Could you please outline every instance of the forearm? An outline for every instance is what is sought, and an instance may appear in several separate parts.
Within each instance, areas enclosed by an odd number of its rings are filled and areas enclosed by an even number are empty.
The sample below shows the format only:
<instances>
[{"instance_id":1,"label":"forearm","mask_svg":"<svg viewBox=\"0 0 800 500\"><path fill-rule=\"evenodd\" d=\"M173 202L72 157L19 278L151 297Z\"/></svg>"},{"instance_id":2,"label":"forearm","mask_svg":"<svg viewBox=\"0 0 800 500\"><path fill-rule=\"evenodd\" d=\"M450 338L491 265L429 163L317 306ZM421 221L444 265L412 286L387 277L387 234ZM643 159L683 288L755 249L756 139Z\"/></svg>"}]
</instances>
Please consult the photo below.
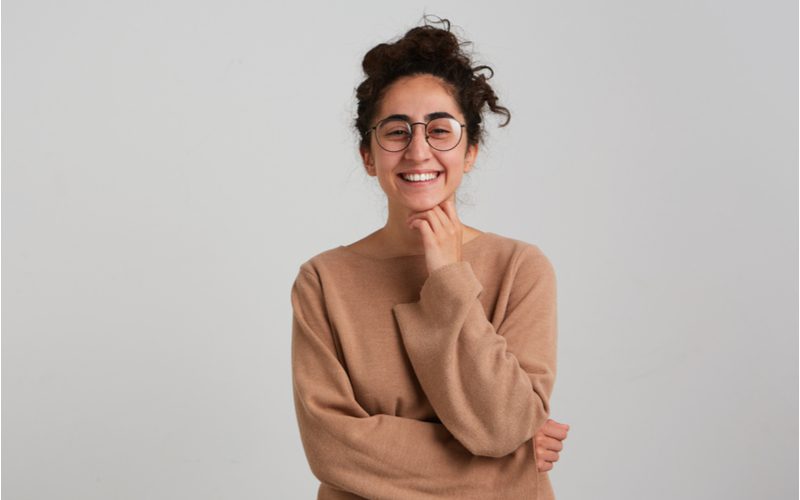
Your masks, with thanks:
<instances>
[{"instance_id":1,"label":"forearm","mask_svg":"<svg viewBox=\"0 0 800 500\"><path fill-rule=\"evenodd\" d=\"M431 274L420 292L420 301L397 305L393 309L401 331L405 347L420 383L442 423L474 454L497 457L510 453L531 438L548 417L550 396L555 376L555 338L556 334L554 276L548 262L539 256L538 268L529 263L520 273L519 291L512 308L497 329L489 321L479 299L482 289L468 262L458 262L438 269Z\"/></svg>"}]
</instances>

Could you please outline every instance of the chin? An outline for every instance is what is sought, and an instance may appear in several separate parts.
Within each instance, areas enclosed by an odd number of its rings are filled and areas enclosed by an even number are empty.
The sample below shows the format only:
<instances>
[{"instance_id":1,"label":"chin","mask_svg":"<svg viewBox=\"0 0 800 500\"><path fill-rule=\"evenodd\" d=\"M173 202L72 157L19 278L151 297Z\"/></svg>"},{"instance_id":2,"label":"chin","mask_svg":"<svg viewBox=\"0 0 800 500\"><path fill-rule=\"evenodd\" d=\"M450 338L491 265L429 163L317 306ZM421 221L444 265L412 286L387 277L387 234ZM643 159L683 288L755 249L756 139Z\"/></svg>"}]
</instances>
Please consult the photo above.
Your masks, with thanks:
<instances>
[{"instance_id":1,"label":"chin","mask_svg":"<svg viewBox=\"0 0 800 500\"><path fill-rule=\"evenodd\" d=\"M405 207L413 211L419 212L428 210L432 209L437 205L443 202L445 198L435 198L431 197L424 200L420 200L409 204Z\"/></svg>"},{"instance_id":2,"label":"chin","mask_svg":"<svg viewBox=\"0 0 800 500\"><path fill-rule=\"evenodd\" d=\"M403 210L404 209L413 212L421 212L429 210L444 202L452 193L438 192L420 193L416 196L403 196L391 197L395 199L389 201L390 205L394 205L397 209Z\"/></svg>"}]
</instances>

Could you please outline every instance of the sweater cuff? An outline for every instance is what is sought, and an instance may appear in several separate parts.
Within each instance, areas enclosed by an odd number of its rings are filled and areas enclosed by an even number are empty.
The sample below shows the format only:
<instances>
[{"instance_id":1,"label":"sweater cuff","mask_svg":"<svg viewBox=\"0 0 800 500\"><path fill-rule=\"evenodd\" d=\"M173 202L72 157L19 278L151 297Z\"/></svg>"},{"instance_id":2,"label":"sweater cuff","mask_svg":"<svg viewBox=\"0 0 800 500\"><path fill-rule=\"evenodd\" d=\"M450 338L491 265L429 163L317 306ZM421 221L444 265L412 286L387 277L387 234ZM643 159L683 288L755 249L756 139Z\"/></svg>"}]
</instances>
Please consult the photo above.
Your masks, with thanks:
<instances>
[{"instance_id":1,"label":"sweater cuff","mask_svg":"<svg viewBox=\"0 0 800 500\"><path fill-rule=\"evenodd\" d=\"M476 307L482 310L482 306L474 303L484 289L473 272L470 262L460 261L443 266L431 272L420 290L420 299L415 302L395 304L392 308L404 342L410 357L419 363L434 359L442 352L442 343L451 340L451 336L457 334L461 329L471 309Z\"/></svg>"},{"instance_id":2,"label":"sweater cuff","mask_svg":"<svg viewBox=\"0 0 800 500\"><path fill-rule=\"evenodd\" d=\"M477 297L482 292L483 288L473 271L471 264L467 261L460 261L447 264L436 269L430 274L423 286L420 293L420 298L424 301L429 298L434 300L442 297L459 296L467 297L471 299Z\"/></svg>"}]
</instances>

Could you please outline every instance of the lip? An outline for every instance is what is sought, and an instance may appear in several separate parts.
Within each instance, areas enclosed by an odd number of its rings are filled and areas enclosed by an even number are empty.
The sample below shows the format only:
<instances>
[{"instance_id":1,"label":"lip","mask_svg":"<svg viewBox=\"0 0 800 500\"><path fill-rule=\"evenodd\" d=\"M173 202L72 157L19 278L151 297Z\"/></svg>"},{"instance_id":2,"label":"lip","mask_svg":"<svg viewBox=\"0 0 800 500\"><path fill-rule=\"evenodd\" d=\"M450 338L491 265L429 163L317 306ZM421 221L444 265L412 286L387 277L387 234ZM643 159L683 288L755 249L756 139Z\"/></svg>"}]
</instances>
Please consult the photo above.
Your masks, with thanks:
<instances>
[{"instance_id":1,"label":"lip","mask_svg":"<svg viewBox=\"0 0 800 500\"><path fill-rule=\"evenodd\" d=\"M443 172L442 170L428 169L415 169L411 170L405 171L398 173L398 175L407 174L417 174L432 173Z\"/></svg>"}]
</instances>

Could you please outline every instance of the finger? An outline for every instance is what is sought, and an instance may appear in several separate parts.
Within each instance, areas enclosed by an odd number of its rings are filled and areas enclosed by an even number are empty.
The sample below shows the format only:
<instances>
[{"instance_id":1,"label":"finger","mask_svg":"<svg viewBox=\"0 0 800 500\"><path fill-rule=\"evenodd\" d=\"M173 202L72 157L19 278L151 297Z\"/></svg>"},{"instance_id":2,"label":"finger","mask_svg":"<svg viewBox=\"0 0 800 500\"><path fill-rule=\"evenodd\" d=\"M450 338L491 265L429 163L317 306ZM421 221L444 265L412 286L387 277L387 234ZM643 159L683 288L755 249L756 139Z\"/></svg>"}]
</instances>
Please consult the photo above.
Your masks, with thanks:
<instances>
[{"instance_id":1,"label":"finger","mask_svg":"<svg viewBox=\"0 0 800 500\"><path fill-rule=\"evenodd\" d=\"M547 450L542 450L539 454L539 458L544 461L553 463L559 461L559 453L553 451Z\"/></svg>"},{"instance_id":2,"label":"finger","mask_svg":"<svg viewBox=\"0 0 800 500\"><path fill-rule=\"evenodd\" d=\"M441 221L436 213L434 208L425 212L424 219L427 220L435 236L437 236L441 234L443 230Z\"/></svg>"},{"instance_id":3,"label":"finger","mask_svg":"<svg viewBox=\"0 0 800 500\"><path fill-rule=\"evenodd\" d=\"M438 219L440 223L442 228L450 234L454 234L453 233L455 226L448 216L441 207L438 205L433 207L432 211Z\"/></svg>"},{"instance_id":4,"label":"finger","mask_svg":"<svg viewBox=\"0 0 800 500\"><path fill-rule=\"evenodd\" d=\"M409 215L406 220L406 223L409 224L414 220L420 217L425 212L414 212Z\"/></svg>"},{"instance_id":5,"label":"finger","mask_svg":"<svg viewBox=\"0 0 800 500\"><path fill-rule=\"evenodd\" d=\"M554 466L551 462L547 462L547 461L542 460L537 462L537 470L540 472L546 472L552 470Z\"/></svg>"},{"instance_id":6,"label":"finger","mask_svg":"<svg viewBox=\"0 0 800 500\"><path fill-rule=\"evenodd\" d=\"M537 449L549 450L556 451L561 451L564 445L562 441L555 438L548 437L544 435L538 434L535 438L535 445Z\"/></svg>"},{"instance_id":7,"label":"finger","mask_svg":"<svg viewBox=\"0 0 800 500\"><path fill-rule=\"evenodd\" d=\"M561 428L554 428L550 427L548 428L543 428L542 433L547 436L557 439L562 440L566 439L568 435L568 431Z\"/></svg>"},{"instance_id":8,"label":"finger","mask_svg":"<svg viewBox=\"0 0 800 500\"><path fill-rule=\"evenodd\" d=\"M426 211L413 213L407 217L406 222L409 226L410 226L413 221L416 220L425 220L429 211L429 210Z\"/></svg>"},{"instance_id":9,"label":"finger","mask_svg":"<svg viewBox=\"0 0 800 500\"><path fill-rule=\"evenodd\" d=\"M423 239L423 245L426 249L431 248L431 245L435 243L434 235L432 230L427 220L425 219L418 219L412 223L415 227L419 229Z\"/></svg>"},{"instance_id":10,"label":"finger","mask_svg":"<svg viewBox=\"0 0 800 500\"><path fill-rule=\"evenodd\" d=\"M570 426L569 425L565 423L561 423L554 420L553 419L553 424L565 429L565 430L569 430Z\"/></svg>"},{"instance_id":11,"label":"finger","mask_svg":"<svg viewBox=\"0 0 800 500\"><path fill-rule=\"evenodd\" d=\"M553 438L547 437L543 437L538 440L537 444L540 448L544 449L558 452L562 451L564 446L562 441Z\"/></svg>"},{"instance_id":12,"label":"finger","mask_svg":"<svg viewBox=\"0 0 800 500\"><path fill-rule=\"evenodd\" d=\"M462 225L455 212L450 206L448 202L442 204L437 206L442 216L442 217L446 219L448 223L447 227L453 230L453 234L457 234L458 231L462 229Z\"/></svg>"},{"instance_id":13,"label":"finger","mask_svg":"<svg viewBox=\"0 0 800 500\"><path fill-rule=\"evenodd\" d=\"M541 429L544 435L554 438L562 440L567 438L568 432L567 430L561 427L549 424L544 424Z\"/></svg>"},{"instance_id":14,"label":"finger","mask_svg":"<svg viewBox=\"0 0 800 500\"><path fill-rule=\"evenodd\" d=\"M417 214L413 214L406 219L406 223L410 228L414 228L414 221L419 219L420 218Z\"/></svg>"},{"instance_id":15,"label":"finger","mask_svg":"<svg viewBox=\"0 0 800 500\"><path fill-rule=\"evenodd\" d=\"M423 234L425 229L430 231L430 227L426 218L418 218L409 224L412 228L417 229Z\"/></svg>"},{"instance_id":16,"label":"finger","mask_svg":"<svg viewBox=\"0 0 800 500\"><path fill-rule=\"evenodd\" d=\"M407 217L407 222L410 222L413 218L417 217L422 216L427 212L431 210L429 209L425 209L427 210L416 211L412 211Z\"/></svg>"},{"instance_id":17,"label":"finger","mask_svg":"<svg viewBox=\"0 0 800 500\"><path fill-rule=\"evenodd\" d=\"M443 210L454 223L455 224L461 224L457 214L453 197L449 197L445 202L441 204Z\"/></svg>"},{"instance_id":18,"label":"finger","mask_svg":"<svg viewBox=\"0 0 800 500\"><path fill-rule=\"evenodd\" d=\"M553 419L547 419L546 423L559 426L566 429L567 430L569 430L570 426L569 425L565 423L561 423Z\"/></svg>"}]
</instances>

